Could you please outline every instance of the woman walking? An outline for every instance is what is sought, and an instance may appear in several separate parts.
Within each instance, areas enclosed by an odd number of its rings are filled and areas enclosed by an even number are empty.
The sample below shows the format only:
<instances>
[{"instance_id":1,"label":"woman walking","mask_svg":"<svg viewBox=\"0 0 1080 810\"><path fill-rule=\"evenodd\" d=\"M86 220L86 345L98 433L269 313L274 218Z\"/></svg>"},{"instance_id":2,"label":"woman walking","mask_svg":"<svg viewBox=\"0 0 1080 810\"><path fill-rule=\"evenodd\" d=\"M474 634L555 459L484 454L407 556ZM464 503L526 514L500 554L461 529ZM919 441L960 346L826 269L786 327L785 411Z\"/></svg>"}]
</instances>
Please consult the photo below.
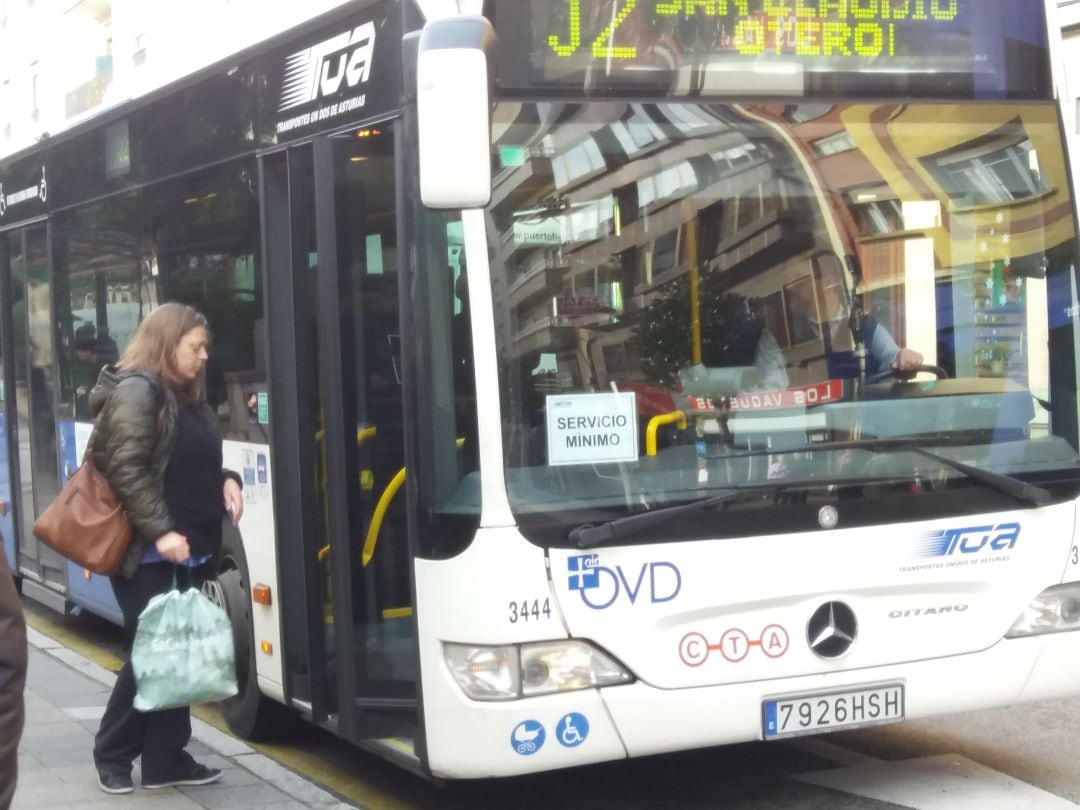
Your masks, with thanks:
<instances>
[{"instance_id":1,"label":"woman walking","mask_svg":"<svg viewBox=\"0 0 1080 810\"><path fill-rule=\"evenodd\" d=\"M208 576L208 564L220 546L223 517L228 513L237 524L243 512L240 476L222 468L222 440L214 424L214 415L202 399L203 371L208 358L208 330L205 318L191 307L171 302L157 307L144 319L116 366L105 366L89 398L96 420L90 443L95 464L115 492L132 523L133 537L119 570L110 580L123 615L127 650L132 644L139 615L153 596L171 591L179 567L185 568L193 584L198 585ZM191 736L190 707L142 713L134 709L135 681L130 659L120 671L95 739L94 756L101 790L112 795L133 792L131 772L135 758L141 756L143 788L209 784L221 777L221 771L199 764L184 750Z\"/></svg>"}]
</instances>

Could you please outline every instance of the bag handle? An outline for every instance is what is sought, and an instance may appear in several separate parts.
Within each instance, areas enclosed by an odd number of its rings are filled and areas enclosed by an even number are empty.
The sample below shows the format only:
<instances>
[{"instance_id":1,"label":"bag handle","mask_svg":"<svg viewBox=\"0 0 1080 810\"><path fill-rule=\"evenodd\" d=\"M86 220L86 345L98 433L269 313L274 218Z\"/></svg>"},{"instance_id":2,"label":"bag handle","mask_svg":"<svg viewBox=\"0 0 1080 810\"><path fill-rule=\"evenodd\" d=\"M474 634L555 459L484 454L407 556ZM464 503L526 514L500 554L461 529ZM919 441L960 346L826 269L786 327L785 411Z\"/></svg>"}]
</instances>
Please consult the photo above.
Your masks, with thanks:
<instances>
[{"instance_id":1,"label":"bag handle","mask_svg":"<svg viewBox=\"0 0 1080 810\"><path fill-rule=\"evenodd\" d=\"M174 590L179 590L179 585L180 579L186 579L186 583L187 589L192 589L196 587L192 567L181 563L173 563L173 574L172 581ZM179 576L180 570L184 572L182 577Z\"/></svg>"}]
</instances>

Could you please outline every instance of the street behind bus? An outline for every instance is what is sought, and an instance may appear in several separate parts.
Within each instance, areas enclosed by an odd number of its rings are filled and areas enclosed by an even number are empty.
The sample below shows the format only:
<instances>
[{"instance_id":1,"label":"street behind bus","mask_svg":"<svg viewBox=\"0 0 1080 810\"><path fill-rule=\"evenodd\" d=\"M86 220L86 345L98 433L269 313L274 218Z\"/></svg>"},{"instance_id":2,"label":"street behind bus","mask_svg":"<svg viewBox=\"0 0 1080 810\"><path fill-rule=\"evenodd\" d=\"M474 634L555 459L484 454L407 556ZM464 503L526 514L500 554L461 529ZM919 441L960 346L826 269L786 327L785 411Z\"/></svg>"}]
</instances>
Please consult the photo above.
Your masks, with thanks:
<instances>
[{"instance_id":1,"label":"street behind bus","mask_svg":"<svg viewBox=\"0 0 1080 810\"><path fill-rule=\"evenodd\" d=\"M357 806L374 810L453 810L457 808L622 808L700 810L782 810L883 810L888 807L927 810L1053 810L1080 806L1080 737L1072 731L1080 721L1080 699L1070 699L774 743L758 743L706 749L507 779L433 784L301 722L282 741L256 746L257 750ZM94 616L63 617L24 598L29 625L110 670L119 665L121 638L117 627ZM197 714L209 723L224 727L215 709L204 707Z\"/></svg>"}]
</instances>

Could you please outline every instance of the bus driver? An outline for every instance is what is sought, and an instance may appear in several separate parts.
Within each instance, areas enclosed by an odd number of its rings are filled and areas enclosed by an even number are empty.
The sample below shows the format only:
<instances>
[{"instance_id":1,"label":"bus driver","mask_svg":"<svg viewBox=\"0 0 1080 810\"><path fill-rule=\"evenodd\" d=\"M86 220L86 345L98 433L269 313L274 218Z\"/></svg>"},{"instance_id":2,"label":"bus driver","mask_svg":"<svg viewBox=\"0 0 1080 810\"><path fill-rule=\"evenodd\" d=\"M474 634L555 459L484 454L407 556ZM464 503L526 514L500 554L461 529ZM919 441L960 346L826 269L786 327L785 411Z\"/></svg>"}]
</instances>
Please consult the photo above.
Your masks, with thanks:
<instances>
[{"instance_id":1,"label":"bus driver","mask_svg":"<svg viewBox=\"0 0 1080 810\"><path fill-rule=\"evenodd\" d=\"M823 286L819 310L815 303L812 283L789 286L785 292L790 315L790 326L793 343L816 339L824 344L828 379L849 379L859 376L859 365L850 328L850 312L844 291L840 283ZM915 350L899 347L885 327L867 314L861 318L860 337L866 349L866 376L872 377L891 369L901 372L913 372L923 364L923 355ZM789 388L787 365L782 349L767 329L762 332L754 358L754 366L758 369L767 388L776 390Z\"/></svg>"}]
</instances>

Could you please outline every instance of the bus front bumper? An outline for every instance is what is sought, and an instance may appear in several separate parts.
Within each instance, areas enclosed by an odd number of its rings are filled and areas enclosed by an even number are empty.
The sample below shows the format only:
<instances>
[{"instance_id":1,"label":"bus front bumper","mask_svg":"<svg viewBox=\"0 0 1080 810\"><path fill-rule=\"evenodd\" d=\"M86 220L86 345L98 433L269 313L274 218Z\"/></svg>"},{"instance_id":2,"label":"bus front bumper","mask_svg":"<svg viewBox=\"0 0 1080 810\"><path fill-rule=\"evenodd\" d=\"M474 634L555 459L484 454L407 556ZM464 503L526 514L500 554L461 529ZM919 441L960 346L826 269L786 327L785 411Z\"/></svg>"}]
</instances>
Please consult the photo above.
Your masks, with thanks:
<instances>
[{"instance_id":1,"label":"bus front bumper","mask_svg":"<svg viewBox=\"0 0 1080 810\"><path fill-rule=\"evenodd\" d=\"M771 698L853 690L869 686L902 683L905 691L905 721L1080 694L1080 631L1002 641L979 653L858 670L689 689L663 690L642 682L596 690L584 690L507 702L480 703L466 698L444 669L425 692L428 763L434 776L453 779L507 776L612 760L763 739L763 701Z\"/></svg>"},{"instance_id":2,"label":"bus front bumper","mask_svg":"<svg viewBox=\"0 0 1080 810\"><path fill-rule=\"evenodd\" d=\"M868 686L902 683L905 689L905 721L1080 694L1080 632L1068 632L1004 641L978 653L859 670L839 671L827 674L694 689L660 690L643 683L603 690L603 699L631 757L763 739L763 701L771 698L853 690Z\"/></svg>"}]
</instances>

